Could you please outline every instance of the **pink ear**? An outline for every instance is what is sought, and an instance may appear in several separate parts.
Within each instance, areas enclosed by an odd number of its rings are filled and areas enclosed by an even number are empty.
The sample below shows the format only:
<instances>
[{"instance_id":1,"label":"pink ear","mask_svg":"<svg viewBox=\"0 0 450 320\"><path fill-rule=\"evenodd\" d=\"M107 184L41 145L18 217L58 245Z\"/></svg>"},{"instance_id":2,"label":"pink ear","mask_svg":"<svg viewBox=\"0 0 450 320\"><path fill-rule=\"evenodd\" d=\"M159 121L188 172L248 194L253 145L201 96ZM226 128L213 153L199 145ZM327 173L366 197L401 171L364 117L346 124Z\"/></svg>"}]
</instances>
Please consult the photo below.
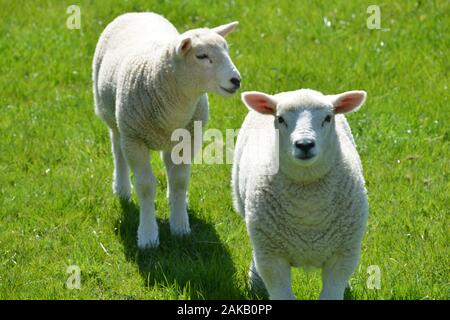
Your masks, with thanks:
<instances>
[{"instance_id":1,"label":"pink ear","mask_svg":"<svg viewBox=\"0 0 450 320\"><path fill-rule=\"evenodd\" d=\"M181 55L185 55L190 49L192 45L192 42L190 38L188 36L187 38L180 39L182 40L178 43L177 49L176 47L177 54Z\"/></svg>"},{"instance_id":2,"label":"pink ear","mask_svg":"<svg viewBox=\"0 0 450 320\"><path fill-rule=\"evenodd\" d=\"M244 92L241 96L242 100L246 106L260 113L265 114L270 114L274 115L276 111L276 107L277 103L273 96L260 92L252 91L254 92Z\"/></svg>"},{"instance_id":3,"label":"pink ear","mask_svg":"<svg viewBox=\"0 0 450 320\"><path fill-rule=\"evenodd\" d=\"M341 113L345 113L352 112L357 110L364 104L367 94L365 91L349 91L337 95L327 96L330 98L335 110L335 114Z\"/></svg>"},{"instance_id":4,"label":"pink ear","mask_svg":"<svg viewBox=\"0 0 450 320\"><path fill-rule=\"evenodd\" d=\"M238 23L238 22L236 21L223 25L210 29L223 37L227 36L226 35L234 30L238 24Z\"/></svg>"}]
</instances>

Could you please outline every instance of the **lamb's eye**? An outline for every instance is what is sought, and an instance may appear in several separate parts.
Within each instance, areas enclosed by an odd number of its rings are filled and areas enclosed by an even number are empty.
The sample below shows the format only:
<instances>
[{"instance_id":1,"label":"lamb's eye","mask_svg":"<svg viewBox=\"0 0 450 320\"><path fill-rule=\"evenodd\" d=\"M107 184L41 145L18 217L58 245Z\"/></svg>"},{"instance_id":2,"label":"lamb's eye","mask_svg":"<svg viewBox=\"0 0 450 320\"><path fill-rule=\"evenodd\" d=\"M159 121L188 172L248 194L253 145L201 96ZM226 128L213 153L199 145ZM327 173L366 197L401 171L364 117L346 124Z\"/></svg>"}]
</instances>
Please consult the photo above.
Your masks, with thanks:
<instances>
[{"instance_id":1,"label":"lamb's eye","mask_svg":"<svg viewBox=\"0 0 450 320\"><path fill-rule=\"evenodd\" d=\"M196 58L201 60L205 59L209 59L208 55L206 54L202 54L200 55L196 55Z\"/></svg>"},{"instance_id":2,"label":"lamb's eye","mask_svg":"<svg viewBox=\"0 0 450 320\"><path fill-rule=\"evenodd\" d=\"M278 123L282 124L286 122L285 121L283 117L281 116L279 116L277 117Z\"/></svg>"},{"instance_id":3,"label":"lamb's eye","mask_svg":"<svg viewBox=\"0 0 450 320\"><path fill-rule=\"evenodd\" d=\"M331 122L332 117L330 116L332 115L327 115L323 121L322 124L322 128L324 126L325 122L329 122L327 123Z\"/></svg>"}]
</instances>

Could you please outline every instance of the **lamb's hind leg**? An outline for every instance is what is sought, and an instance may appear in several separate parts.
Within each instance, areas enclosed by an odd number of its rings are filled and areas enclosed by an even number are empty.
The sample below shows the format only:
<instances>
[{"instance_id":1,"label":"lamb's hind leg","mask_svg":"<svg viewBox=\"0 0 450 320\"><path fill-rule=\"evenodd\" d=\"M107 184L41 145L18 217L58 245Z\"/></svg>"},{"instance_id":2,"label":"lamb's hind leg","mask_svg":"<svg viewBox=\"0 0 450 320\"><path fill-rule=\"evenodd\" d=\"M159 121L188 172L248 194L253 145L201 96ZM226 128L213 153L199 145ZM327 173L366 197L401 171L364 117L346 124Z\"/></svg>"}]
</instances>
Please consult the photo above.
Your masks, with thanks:
<instances>
[{"instance_id":1,"label":"lamb's hind leg","mask_svg":"<svg viewBox=\"0 0 450 320\"><path fill-rule=\"evenodd\" d=\"M123 154L120 143L120 135L117 129L110 129L110 135L112 146L112 150L114 162L113 185L113 192L120 198L128 201L131 197L131 184L129 174L129 169Z\"/></svg>"},{"instance_id":2,"label":"lamb's hind leg","mask_svg":"<svg viewBox=\"0 0 450 320\"><path fill-rule=\"evenodd\" d=\"M249 277L249 284L250 288L253 293L264 297L268 297L268 293L263 281L259 275L257 269L256 270L255 259L253 255L251 262L248 275Z\"/></svg>"},{"instance_id":3,"label":"lamb's hind leg","mask_svg":"<svg viewBox=\"0 0 450 320\"><path fill-rule=\"evenodd\" d=\"M155 209L154 202L156 191L156 180L151 168L148 149L145 145L133 142L125 141L122 138L122 148L127 161L134 173L134 185L139 200L140 212L140 219L137 236L138 240L138 245L140 249L151 247L155 247L159 245L159 236L158 228L155 216Z\"/></svg>"},{"instance_id":4,"label":"lamb's hind leg","mask_svg":"<svg viewBox=\"0 0 450 320\"><path fill-rule=\"evenodd\" d=\"M174 164L171 158L171 151L166 151L161 154L166 167L168 180L168 197L170 209L170 227L172 234L179 235L185 235L190 233L189 219L187 211L187 193L190 176L190 164Z\"/></svg>"}]
</instances>

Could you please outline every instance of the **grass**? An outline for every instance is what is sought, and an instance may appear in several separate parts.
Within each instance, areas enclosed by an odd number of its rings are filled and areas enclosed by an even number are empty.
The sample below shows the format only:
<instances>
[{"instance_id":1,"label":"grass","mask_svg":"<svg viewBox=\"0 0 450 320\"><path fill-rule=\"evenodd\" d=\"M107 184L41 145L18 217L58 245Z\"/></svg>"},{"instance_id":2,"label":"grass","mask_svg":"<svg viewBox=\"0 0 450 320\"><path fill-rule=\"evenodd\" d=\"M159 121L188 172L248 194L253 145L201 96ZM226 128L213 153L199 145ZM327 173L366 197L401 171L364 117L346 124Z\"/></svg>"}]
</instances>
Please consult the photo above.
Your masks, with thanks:
<instances>
[{"instance_id":1,"label":"grass","mask_svg":"<svg viewBox=\"0 0 450 320\"><path fill-rule=\"evenodd\" d=\"M67 7L73 3L62 1L0 1L0 299L173 299L254 298L246 284L251 250L243 221L233 212L229 185L231 165L194 165L190 190L190 213L193 235L183 240L171 237L168 226L168 206L165 199L165 174L158 156L152 160L158 180L157 207L161 233L161 248L144 252L137 250L135 239L138 217L137 204L121 204L111 193L112 160L106 126L93 114L91 82L91 60L100 33L115 16L128 11L155 11L163 14L181 30L240 20L239 30L229 37L231 54L243 77L243 90L258 90L272 93L306 87L332 94L352 89L366 89L369 99L361 111L349 117L364 165L370 201L370 217L359 267L352 277L351 299L449 299L449 100L449 79L450 7L447 1L377 2L381 9L381 31L366 28L367 8L374 1L341 1L331 4L315 1L103 1L80 1L82 30L66 29ZM211 94L211 128L239 128L247 112L237 96L227 99ZM320 289L320 272L293 271L293 288L299 299L316 299ZM66 289L66 268L77 264L81 270L81 290ZM372 291L366 287L369 265L378 265L381 272L381 289Z\"/></svg>"}]
</instances>

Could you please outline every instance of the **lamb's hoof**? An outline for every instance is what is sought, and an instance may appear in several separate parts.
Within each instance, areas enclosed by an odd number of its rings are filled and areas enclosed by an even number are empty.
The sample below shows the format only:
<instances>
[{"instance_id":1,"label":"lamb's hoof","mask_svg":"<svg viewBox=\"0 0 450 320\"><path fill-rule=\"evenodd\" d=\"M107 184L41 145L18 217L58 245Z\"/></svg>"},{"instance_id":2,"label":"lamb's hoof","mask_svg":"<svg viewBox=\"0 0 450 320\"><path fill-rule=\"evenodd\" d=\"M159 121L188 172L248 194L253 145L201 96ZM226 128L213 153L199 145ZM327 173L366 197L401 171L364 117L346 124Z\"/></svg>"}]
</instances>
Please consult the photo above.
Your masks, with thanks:
<instances>
[{"instance_id":1,"label":"lamb's hoof","mask_svg":"<svg viewBox=\"0 0 450 320\"><path fill-rule=\"evenodd\" d=\"M189 222L182 223L178 223L176 224L171 222L170 225L171 234L177 236L185 236L190 235L191 231L189 224Z\"/></svg>"},{"instance_id":2,"label":"lamb's hoof","mask_svg":"<svg viewBox=\"0 0 450 320\"><path fill-rule=\"evenodd\" d=\"M159 239L142 239L138 237L138 245L139 249L143 250L148 249L157 248L159 245Z\"/></svg>"},{"instance_id":3,"label":"lamb's hoof","mask_svg":"<svg viewBox=\"0 0 450 320\"><path fill-rule=\"evenodd\" d=\"M250 270L249 273L249 286L252 293L262 298L269 298L269 296L266 288L264 284L264 283L260 277L254 270Z\"/></svg>"},{"instance_id":4,"label":"lamb's hoof","mask_svg":"<svg viewBox=\"0 0 450 320\"><path fill-rule=\"evenodd\" d=\"M127 202L131 202L131 194L116 194L116 195L120 201Z\"/></svg>"},{"instance_id":5,"label":"lamb's hoof","mask_svg":"<svg viewBox=\"0 0 450 320\"><path fill-rule=\"evenodd\" d=\"M142 228L138 228L138 234L137 239L138 247L143 250L146 249L155 248L159 246L159 237L158 232L147 232L140 229Z\"/></svg>"},{"instance_id":6,"label":"lamb's hoof","mask_svg":"<svg viewBox=\"0 0 450 320\"><path fill-rule=\"evenodd\" d=\"M124 187L122 188L114 184L113 185L113 193L122 201L130 202L131 200L131 189L126 187Z\"/></svg>"}]
</instances>

